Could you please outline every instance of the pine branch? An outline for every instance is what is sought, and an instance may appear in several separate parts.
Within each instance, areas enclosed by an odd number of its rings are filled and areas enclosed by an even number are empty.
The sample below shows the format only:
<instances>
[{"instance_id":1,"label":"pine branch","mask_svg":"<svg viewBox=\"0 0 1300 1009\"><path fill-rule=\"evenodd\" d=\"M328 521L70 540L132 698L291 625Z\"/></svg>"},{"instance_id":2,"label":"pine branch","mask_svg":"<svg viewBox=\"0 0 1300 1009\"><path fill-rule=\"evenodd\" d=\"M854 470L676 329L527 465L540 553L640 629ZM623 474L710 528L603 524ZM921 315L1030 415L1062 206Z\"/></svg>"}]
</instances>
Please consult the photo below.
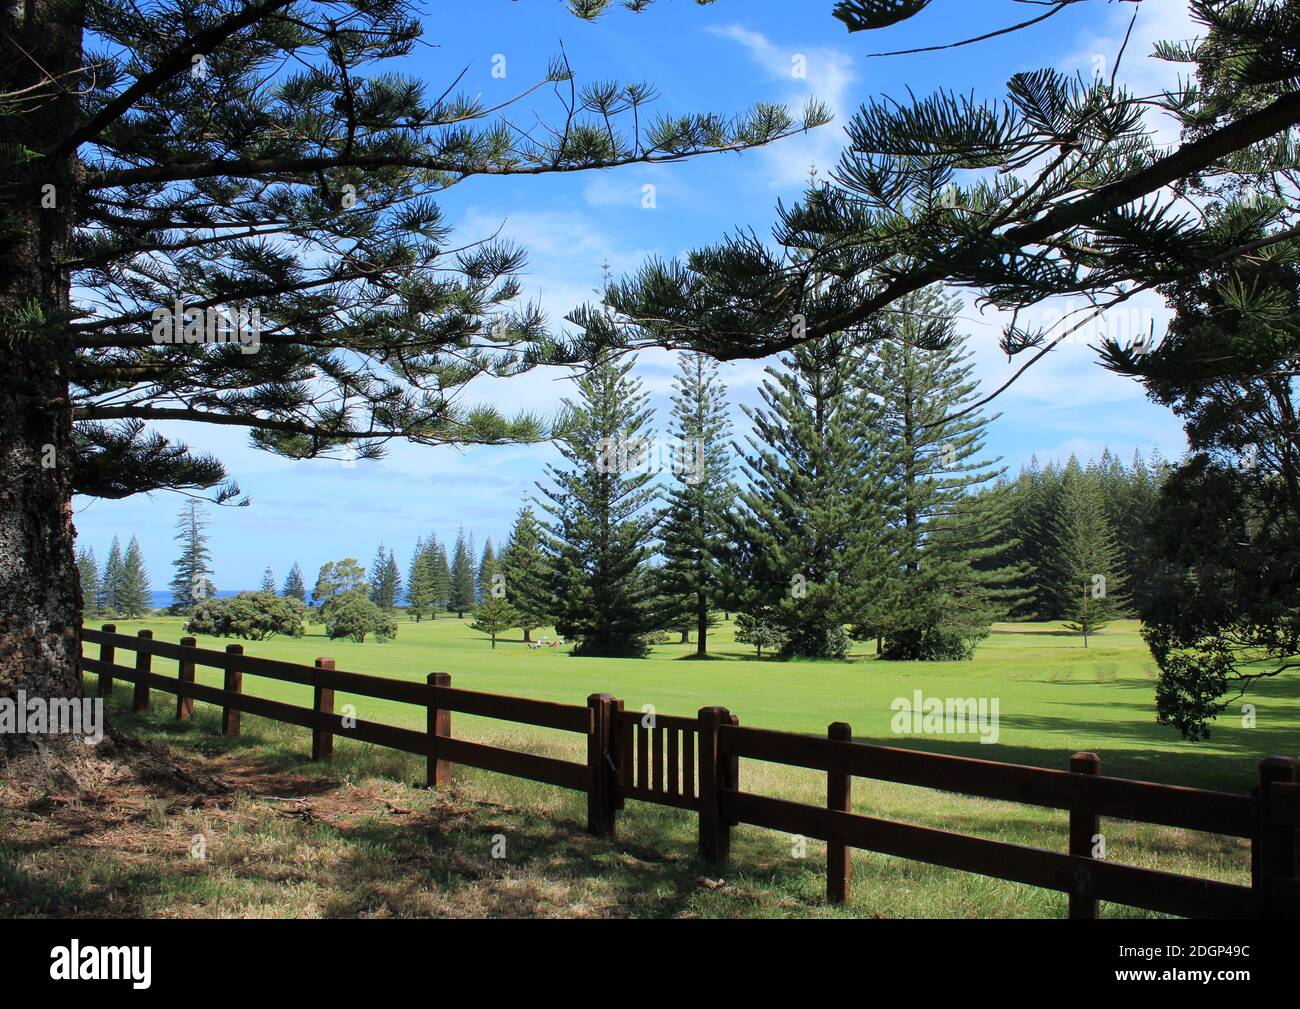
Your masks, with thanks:
<instances>
[{"instance_id":1,"label":"pine branch","mask_svg":"<svg viewBox=\"0 0 1300 1009\"><path fill-rule=\"evenodd\" d=\"M45 153L48 160L55 161L71 154L84 143L94 140L103 130L123 116L144 97L160 87L170 79L191 69L194 55L209 55L224 41L240 31L256 24L265 17L280 9L291 6L294 0L262 0L262 3L251 4L238 13L201 32L172 50L169 56L110 101L97 113Z\"/></svg>"}]
</instances>

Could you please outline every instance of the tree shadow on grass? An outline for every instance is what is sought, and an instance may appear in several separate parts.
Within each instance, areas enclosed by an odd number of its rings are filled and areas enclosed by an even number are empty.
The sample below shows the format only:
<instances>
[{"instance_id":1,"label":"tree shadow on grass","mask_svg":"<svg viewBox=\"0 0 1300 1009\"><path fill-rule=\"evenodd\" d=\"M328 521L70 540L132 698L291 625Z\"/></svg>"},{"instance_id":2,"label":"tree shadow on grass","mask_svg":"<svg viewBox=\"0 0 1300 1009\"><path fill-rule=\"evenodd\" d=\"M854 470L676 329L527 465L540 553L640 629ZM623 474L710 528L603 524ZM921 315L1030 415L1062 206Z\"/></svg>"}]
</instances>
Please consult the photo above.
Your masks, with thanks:
<instances>
[{"instance_id":1,"label":"tree shadow on grass","mask_svg":"<svg viewBox=\"0 0 1300 1009\"><path fill-rule=\"evenodd\" d=\"M1102 774L1151 781L1245 793L1256 785L1258 761L1273 753L1295 755L1300 746L1300 735L1294 726L1221 731L1205 743L1185 743L1177 751L1142 745L1143 738L1154 740L1158 736L1177 741L1177 732L1146 722L1100 722L1082 726L1077 717L1001 714L1000 727L1055 734L1076 741L1068 747L1011 745L1003 743L981 744L976 737L956 738L935 735L893 736L881 738L855 737L856 741L978 759L1067 770L1070 756L1076 752L1096 752L1102 759ZM1227 747L1238 742L1244 752L1232 753Z\"/></svg>"}]
</instances>

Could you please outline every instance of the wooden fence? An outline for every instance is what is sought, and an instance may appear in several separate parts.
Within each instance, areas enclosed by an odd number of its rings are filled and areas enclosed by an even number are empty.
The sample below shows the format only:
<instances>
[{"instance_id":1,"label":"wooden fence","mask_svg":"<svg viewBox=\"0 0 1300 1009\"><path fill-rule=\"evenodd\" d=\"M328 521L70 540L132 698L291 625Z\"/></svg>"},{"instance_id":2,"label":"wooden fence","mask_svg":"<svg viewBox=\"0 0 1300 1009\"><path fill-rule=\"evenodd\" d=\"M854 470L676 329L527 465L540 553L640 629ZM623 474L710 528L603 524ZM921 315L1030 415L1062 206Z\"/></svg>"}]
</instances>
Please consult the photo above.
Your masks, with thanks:
<instances>
[{"instance_id":1,"label":"wooden fence","mask_svg":"<svg viewBox=\"0 0 1300 1009\"><path fill-rule=\"evenodd\" d=\"M177 696L176 718L188 719L196 699L222 707L221 732L238 736L242 711L310 729L313 759L329 759L336 734L426 757L426 784L447 785L455 763L586 792L589 833L611 837L625 800L633 799L696 811L701 855L712 862L729 858L731 827L743 823L823 840L827 845L827 900L846 901L850 890L850 848L862 849L1065 892L1071 917L1096 918L1100 899L1178 915L1201 917L1300 916L1297 839L1300 825L1300 761L1273 756L1260 763L1258 789L1246 795L1103 776L1097 755L1078 752L1063 771L852 742L851 726L833 722L825 738L742 726L726 708L705 707L694 718L628 711L609 694L592 694L584 707L453 688L447 673L429 673L426 683L340 671L323 657L312 666L246 656L238 643L220 651L198 648L192 637L175 644L154 640L150 630L123 636L110 623L100 630L82 629L83 642L99 645L99 656L82 658L85 670L98 675L98 694L109 695L117 678L134 684L134 710L147 710L152 688ZM1068 851L1064 853L866 816L851 811L855 776L1069 811ZM1250 839L1252 886L1243 886L1105 861L1100 846L1102 816ZM568 761L457 738L452 735L452 712L573 732L586 736L586 762ZM740 769L742 757L826 772L826 805L821 807L742 791ZM334 712L335 691L415 705L426 711L424 731L346 717ZM311 686L314 700L310 709L243 693L244 674ZM198 665L224 670L222 689L195 682ZM164 675L151 667L154 657L176 661L176 675ZM116 663L117 650L135 653L132 667Z\"/></svg>"}]
</instances>

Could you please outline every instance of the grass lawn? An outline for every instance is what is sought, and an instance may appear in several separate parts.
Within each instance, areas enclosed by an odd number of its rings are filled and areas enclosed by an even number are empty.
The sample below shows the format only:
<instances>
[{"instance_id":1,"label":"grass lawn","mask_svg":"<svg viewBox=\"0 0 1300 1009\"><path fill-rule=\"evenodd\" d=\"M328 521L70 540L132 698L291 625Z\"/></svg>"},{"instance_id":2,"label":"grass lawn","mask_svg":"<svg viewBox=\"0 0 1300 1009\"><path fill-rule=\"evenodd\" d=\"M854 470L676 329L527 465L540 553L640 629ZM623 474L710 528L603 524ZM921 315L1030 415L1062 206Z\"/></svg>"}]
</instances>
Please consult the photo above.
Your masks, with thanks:
<instances>
[{"instance_id":1,"label":"grass lawn","mask_svg":"<svg viewBox=\"0 0 1300 1009\"><path fill-rule=\"evenodd\" d=\"M1238 791L1252 788L1261 757L1300 750L1300 677L1262 684L1245 700L1257 706L1257 727L1243 729L1239 704L1215 724L1210 741L1191 745L1154 721L1155 667L1133 621L1113 624L1083 648L1081 638L1054 624L998 624L971 662L880 662L862 652L847 662L755 660L751 647L734 643L732 626L726 623L710 632L715 661L693 661L693 645L661 645L644 660L574 658L561 651L530 651L516 635L491 649L487 638L452 616L416 623L400 619L398 639L386 644L328 640L318 624L303 638L244 643L247 654L310 663L318 656L331 656L342 670L421 680L431 671L448 671L457 687L581 704L591 692L611 692L633 710L649 704L663 714L693 715L702 705L726 705L745 725L821 734L832 720L849 722L859 740L1063 769L1071 752L1089 749L1102 755L1103 773ZM1001 729L996 744L980 743L977 736L898 736L891 731L891 701L920 690L927 696L998 699ZM361 719L423 727L423 711L397 703L340 695L335 704L354 703ZM296 685L246 676L247 692L310 705L310 690ZM184 635L181 618L156 617L140 622L117 622L120 634L150 627L160 639L175 641ZM500 731L501 725L456 715L471 735ZM220 672L200 669L200 679L220 687ZM227 640L200 637L199 645L222 650ZM170 672L175 664L158 659L155 671Z\"/></svg>"},{"instance_id":2,"label":"grass lawn","mask_svg":"<svg viewBox=\"0 0 1300 1009\"><path fill-rule=\"evenodd\" d=\"M191 774L152 777L60 798L0 795L0 904L11 914L186 916L483 915L781 917L1060 917L1066 912L1064 895L871 853L853 853L853 899L843 908L824 904L824 846L775 832L738 826L727 866L705 865L695 857L696 818L687 812L628 801L615 844L584 836L585 796L458 766L450 791L423 790L423 760L338 737L330 764L311 764L307 731L245 715L243 737L220 738L216 709L200 703L190 724L173 721L174 697L156 693L149 714L129 713L129 689L118 688L112 703L113 723L150 744L165 743ZM331 642L316 632L303 639L245 643L248 653L307 662L320 655L334 657L340 669L411 678L448 670L457 686L577 703L598 690L671 714L691 714L704 704L725 704L747 725L822 733L829 721L849 721L859 739L1059 768L1081 748L1100 752L1105 772L1185 784L1247 791L1262 755L1296 752L1300 732L1300 684L1265 683L1254 696L1259 726L1244 730L1239 715L1220 720L1209 743L1188 744L1153 722L1153 667L1133 623L1117 624L1083 648L1080 640L1051 625L999 625L971 663L882 663L861 654L848 663L755 661L726 626L714 630L717 661L689 661L690 646L661 646L646 660L574 659L560 652L530 652L518 639L499 642L495 651L463 621L441 618L418 625L402 620L397 641L388 644ZM854 782L854 811L1057 850L1066 848L1065 813L860 779ZM1245 884L1249 879L1249 845L1229 837L1103 820L1109 859ZM897 736L890 732L891 701L920 689L928 696L998 698L1001 738L981 745L974 736ZM578 737L456 715L455 735L581 760ZM748 790L821 804L825 799L823 774L743 760L742 785ZM422 727L423 712L406 706L340 695L363 718ZM246 692L308 704L307 689L245 675ZM160 639L175 640L184 633L176 618L118 624L126 634L148 625ZM1103 916L1147 916L1146 912L1103 903ZM194 837L202 836L207 858L190 858ZM154 670L169 673L174 663L158 660Z\"/></svg>"}]
</instances>

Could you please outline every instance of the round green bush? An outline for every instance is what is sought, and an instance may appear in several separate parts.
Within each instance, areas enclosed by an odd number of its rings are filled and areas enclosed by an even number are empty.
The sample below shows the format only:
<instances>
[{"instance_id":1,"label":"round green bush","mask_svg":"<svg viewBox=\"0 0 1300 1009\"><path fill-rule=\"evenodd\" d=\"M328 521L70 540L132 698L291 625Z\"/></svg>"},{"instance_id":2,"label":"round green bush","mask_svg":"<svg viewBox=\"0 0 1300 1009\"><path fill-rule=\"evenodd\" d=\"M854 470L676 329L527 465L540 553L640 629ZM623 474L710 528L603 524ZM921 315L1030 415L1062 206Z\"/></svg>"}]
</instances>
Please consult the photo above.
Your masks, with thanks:
<instances>
[{"instance_id":1,"label":"round green bush","mask_svg":"<svg viewBox=\"0 0 1300 1009\"><path fill-rule=\"evenodd\" d=\"M349 638L358 643L364 642L367 635L372 633L380 642L394 639L397 632L396 621L363 594L358 591L331 603L325 610L325 630L330 639Z\"/></svg>"}]
</instances>

